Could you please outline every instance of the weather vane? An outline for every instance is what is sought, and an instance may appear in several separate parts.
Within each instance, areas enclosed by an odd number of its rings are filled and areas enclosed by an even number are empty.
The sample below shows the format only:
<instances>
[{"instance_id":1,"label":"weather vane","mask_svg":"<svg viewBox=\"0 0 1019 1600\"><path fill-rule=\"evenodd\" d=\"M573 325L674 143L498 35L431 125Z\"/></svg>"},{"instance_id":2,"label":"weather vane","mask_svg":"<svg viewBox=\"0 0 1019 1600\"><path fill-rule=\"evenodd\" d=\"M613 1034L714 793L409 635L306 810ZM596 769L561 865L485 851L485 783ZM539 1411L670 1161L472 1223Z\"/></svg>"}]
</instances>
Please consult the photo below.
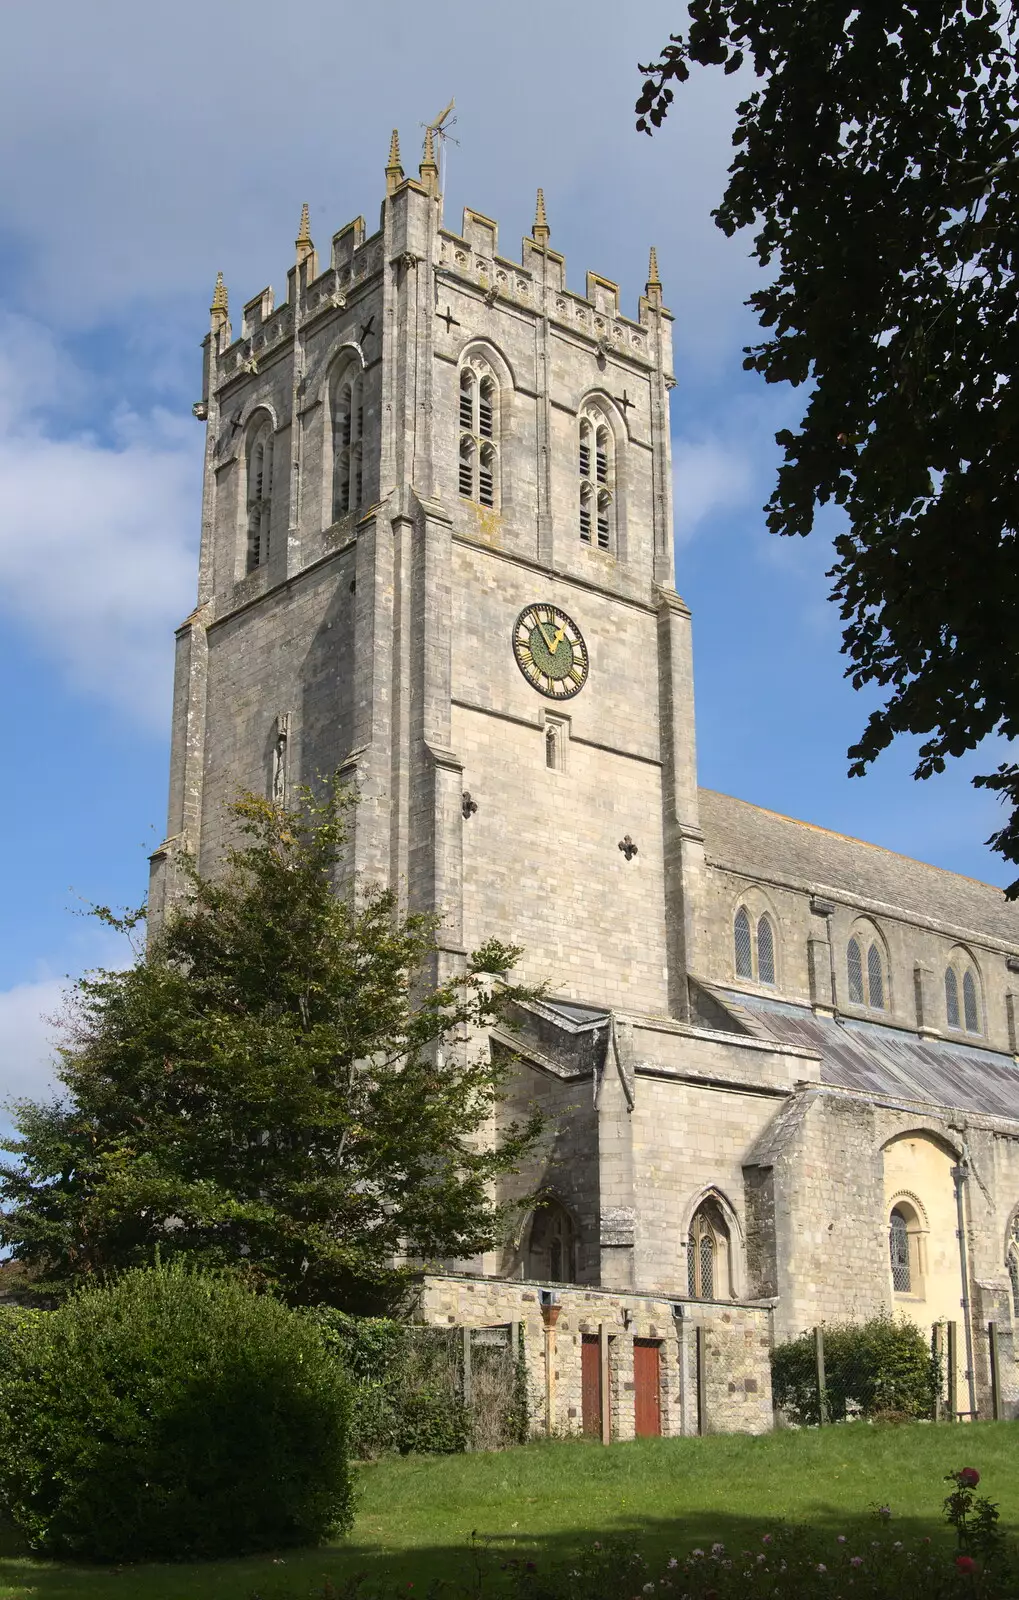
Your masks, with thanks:
<instances>
[{"instance_id":1,"label":"weather vane","mask_svg":"<svg viewBox=\"0 0 1019 1600\"><path fill-rule=\"evenodd\" d=\"M456 115L451 115L455 108L455 97L451 100L438 117L428 124L420 124L425 128L426 138L429 132L438 136L440 143L440 163L439 186L440 194L444 193L445 163L445 151L447 140L459 146L459 140L452 137L449 130L457 121Z\"/></svg>"}]
</instances>

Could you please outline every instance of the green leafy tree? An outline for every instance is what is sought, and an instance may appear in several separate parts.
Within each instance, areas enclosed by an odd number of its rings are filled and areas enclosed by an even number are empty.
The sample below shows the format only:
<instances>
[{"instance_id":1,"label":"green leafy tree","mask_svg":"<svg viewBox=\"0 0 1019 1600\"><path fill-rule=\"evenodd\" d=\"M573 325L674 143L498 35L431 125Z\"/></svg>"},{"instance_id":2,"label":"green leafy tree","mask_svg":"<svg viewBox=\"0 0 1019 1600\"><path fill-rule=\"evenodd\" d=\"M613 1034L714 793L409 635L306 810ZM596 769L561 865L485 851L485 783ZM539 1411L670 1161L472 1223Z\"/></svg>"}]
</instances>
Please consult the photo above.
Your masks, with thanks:
<instances>
[{"instance_id":1,"label":"green leafy tree","mask_svg":"<svg viewBox=\"0 0 1019 1600\"><path fill-rule=\"evenodd\" d=\"M851 682L888 691L850 752L850 773L859 776L898 733L921 735L915 776L926 778L994 732L1012 740L1019 731L1019 661L1015 645L1019 600L1019 326L1015 267L1019 228L1019 104L1016 93L1016 13L988 0L691 0L688 25L649 68L637 106L638 128L650 133L666 116L675 90L698 64L735 72L746 60L757 74L753 91L737 108L728 186L713 216L727 236L751 226L766 281L750 298L766 338L746 351L745 366L771 381L811 387L800 427L776 435L785 455L767 511L769 528L786 535L810 533L818 506L832 501L847 514L848 528L836 540L833 595L841 609ZM1007 763L973 781L999 792L1012 810L990 842L1008 861L1019 862L1019 764Z\"/></svg>"},{"instance_id":2,"label":"green leafy tree","mask_svg":"<svg viewBox=\"0 0 1019 1600\"><path fill-rule=\"evenodd\" d=\"M16 1107L15 1161L0 1167L0 1240L47 1285L60 1290L109 1271L182 1255L198 1263L236 1266L296 1304L332 1303L354 1311L384 1305L398 1296L407 1274L393 1259L466 1256L493 1245L505 1220L492 1196L501 1175L515 1171L540 1135L540 1118L510 1123L500 1112L506 1064L496 1063L475 1036L527 992L502 980L520 952L493 942L469 957L460 973L435 982L434 921L418 915L400 919L390 893L367 889L352 896L334 892L350 798L334 783L322 799L305 792L292 811L247 794L233 807L244 836L214 879L185 862L185 891L144 959L125 971L101 971L79 981L73 994L59 1074L66 1097L48 1105L23 1100Z\"/></svg>"}]
</instances>

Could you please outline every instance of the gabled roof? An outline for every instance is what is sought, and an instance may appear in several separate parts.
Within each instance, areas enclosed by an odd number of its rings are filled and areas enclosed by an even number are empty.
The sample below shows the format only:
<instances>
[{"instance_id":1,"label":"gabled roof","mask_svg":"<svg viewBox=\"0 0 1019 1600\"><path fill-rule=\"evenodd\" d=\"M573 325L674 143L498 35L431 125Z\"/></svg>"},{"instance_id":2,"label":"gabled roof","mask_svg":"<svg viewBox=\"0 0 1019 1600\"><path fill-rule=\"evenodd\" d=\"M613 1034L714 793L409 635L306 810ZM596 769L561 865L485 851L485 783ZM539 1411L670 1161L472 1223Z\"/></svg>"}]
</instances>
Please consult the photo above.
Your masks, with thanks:
<instances>
[{"instance_id":1,"label":"gabled roof","mask_svg":"<svg viewBox=\"0 0 1019 1600\"><path fill-rule=\"evenodd\" d=\"M700 789L699 798L706 853L711 863L769 881L827 890L877 902L960 932L983 933L1019 951L1019 905L1005 900L1002 889L898 854L889 850L707 789Z\"/></svg>"}]
</instances>

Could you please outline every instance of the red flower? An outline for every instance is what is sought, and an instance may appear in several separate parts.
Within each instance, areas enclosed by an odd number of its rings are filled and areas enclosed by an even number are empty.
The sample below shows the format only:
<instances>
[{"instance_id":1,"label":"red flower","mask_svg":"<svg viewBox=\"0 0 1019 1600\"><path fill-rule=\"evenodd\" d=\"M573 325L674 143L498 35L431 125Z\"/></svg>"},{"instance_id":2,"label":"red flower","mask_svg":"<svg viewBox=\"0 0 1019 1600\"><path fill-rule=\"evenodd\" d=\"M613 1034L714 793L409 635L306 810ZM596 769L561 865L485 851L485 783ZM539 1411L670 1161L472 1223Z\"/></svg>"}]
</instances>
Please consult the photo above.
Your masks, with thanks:
<instances>
[{"instance_id":1,"label":"red flower","mask_svg":"<svg viewBox=\"0 0 1019 1600\"><path fill-rule=\"evenodd\" d=\"M971 1467L965 1467L958 1472L957 1477L959 1484L964 1487L971 1488L975 1487L980 1481L980 1475L978 1471Z\"/></svg>"},{"instance_id":2,"label":"red flower","mask_svg":"<svg viewBox=\"0 0 1019 1600\"><path fill-rule=\"evenodd\" d=\"M957 1568L961 1573L968 1574L974 1574L977 1570L977 1564L974 1559L966 1555L960 1555L956 1557L955 1564Z\"/></svg>"}]
</instances>

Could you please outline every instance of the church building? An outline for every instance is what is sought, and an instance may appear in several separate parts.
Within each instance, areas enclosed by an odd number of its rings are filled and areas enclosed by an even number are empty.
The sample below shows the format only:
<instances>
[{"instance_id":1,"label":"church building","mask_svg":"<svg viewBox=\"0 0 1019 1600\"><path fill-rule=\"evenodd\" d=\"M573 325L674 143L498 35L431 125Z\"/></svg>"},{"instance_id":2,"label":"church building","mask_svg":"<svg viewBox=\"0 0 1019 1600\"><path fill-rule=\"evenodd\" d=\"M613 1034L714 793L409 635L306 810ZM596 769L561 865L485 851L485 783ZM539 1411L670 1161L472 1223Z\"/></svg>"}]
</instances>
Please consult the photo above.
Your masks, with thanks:
<instances>
[{"instance_id":1,"label":"church building","mask_svg":"<svg viewBox=\"0 0 1019 1600\"><path fill-rule=\"evenodd\" d=\"M670 449L671 325L654 252L635 316L621 311L617 284L588 271L583 295L569 290L541 197L518 261L501 253L495 221L468 208L458 232L445 225L432 132L416 177L405 176L394 132L378 230L351 221L319 259L304 211L283 303L267 288L246 303L235 335L220 277L204 347L205 472L197 607L177 631L168 837L154 857L149 911L157 920L174 884L174 855L185 846L208 872L230 842L227 805L241 787L284 798L298 785L338 768L356 784L350 871L393 888L402 909L437 915L443 971L490 937L524 947L519 977L548 986L511 1035L494 1030L486 1047L519 1055L508 1111L539 1101L552 1131L535 1170L520 1179L545 1201L497 1252L422 1275L417 1315L428 1322L523 1326L537 1426L613 1434L771 1427L770 1344L824 1322L903 1313L936 1338L952 1328L948 1397L959 1413L990 1415L994 1343L1000 1408L1014 1415L1019 1386L1012 1331L1019 1316L1019 915L998 889L697 786L690 611L675 587Z\"/></svg>"}]
</instances>

